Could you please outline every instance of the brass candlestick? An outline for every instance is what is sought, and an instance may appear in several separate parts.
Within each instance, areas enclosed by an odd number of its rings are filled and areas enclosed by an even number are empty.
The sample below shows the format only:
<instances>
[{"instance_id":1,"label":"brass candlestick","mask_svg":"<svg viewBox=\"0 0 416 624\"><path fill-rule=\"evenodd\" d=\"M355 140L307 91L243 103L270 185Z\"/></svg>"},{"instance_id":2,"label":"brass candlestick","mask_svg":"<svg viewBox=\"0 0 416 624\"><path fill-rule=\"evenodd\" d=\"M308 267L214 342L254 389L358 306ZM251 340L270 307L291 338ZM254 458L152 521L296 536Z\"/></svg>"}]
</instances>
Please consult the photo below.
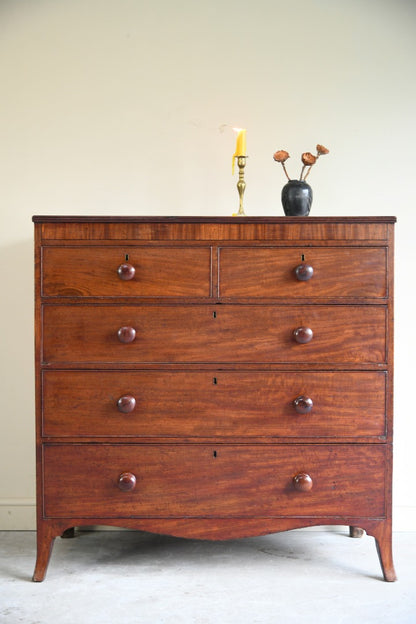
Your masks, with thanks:
<instances>
[{"instance_id":1,"label":"brass candlestick","mask_svg":"<svg viewBox=\"0 0 416 624\"><path fill-rule=\"evenodd\" d=\"M237 183L237 187L239 195L239 208L238 212L235 216L246 216L244 211L243 204L243 199L246 186L244 175L244 170L246 163L246 156L237 156L237 162L239 169L239 179Z\"/></svg>"}]
</instances>

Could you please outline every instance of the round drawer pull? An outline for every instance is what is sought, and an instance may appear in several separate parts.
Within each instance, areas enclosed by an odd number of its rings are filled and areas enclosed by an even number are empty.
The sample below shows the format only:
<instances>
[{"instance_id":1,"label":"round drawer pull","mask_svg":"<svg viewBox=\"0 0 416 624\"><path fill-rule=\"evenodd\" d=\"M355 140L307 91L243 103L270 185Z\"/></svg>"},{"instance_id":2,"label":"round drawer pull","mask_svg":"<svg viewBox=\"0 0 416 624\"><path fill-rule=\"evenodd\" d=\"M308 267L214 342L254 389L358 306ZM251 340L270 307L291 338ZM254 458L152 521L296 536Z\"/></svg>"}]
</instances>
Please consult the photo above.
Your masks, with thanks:
<instances>
[{"instance_id":1,"label":"round drawer pull","mask_svg":"<svg viewBox=\"0 0 416 624\"><path fill-rule=\"evenodd\" d=\"M134 278L135 274L135 267L129 263L123 263L118 267L117 272L120 279L124 281L132 280Z\"/></svg>"},{"instance_id":2,"label":"round drawer pull","mask_svg":"<svg viewBox=\"0 0 416 624\"><path fill-rule=\"evenodd\" d=\"M117 407L120 412L125 414L130 413L135 409L136 405L136 400L133 396L127 395L120 397L117 402Z\"/></svg>"},{"instance_id":3,"label":"round drawer pull","mask_svg":"<svg viewBox=\"0 0 416 624\"><path fill-rule=\"evenodd\" d=\"M308 343L312 340L313 336L313 332L311 328L307 327L298 327L293 332L295 340L300 344L304 344Z\"/></svg>"},{"instance_id":4,"label":"round drawer pull","mask_svg":"<svg viewBox=\"0 0 416 624\"><path fill-rule=\"evenodd\" d=\"M313 485L313 481L311 477L306 473L299 473L293 477L293 484L295 489L300 492L308 492L312 489Z\"/></svg>"},{"instance_id":5,"label":"round drawer pull","mask_svg":"<svg viewBox=\"0 0 416 624\"><path fill-rule=\"evenodd\" d=\"M135 340L136 336L136 330L132 327L128 326L124 326L119 329L117 333L117 338L118 336L119 341L126 344L131 343Z\"/></svg>"},{"instance_id":6,"label":"round drawer pull","mask_svg":"<svg viewBox=\"0 0 416 624\"><path fill-rule=\"evenodd\" d=\"M295 272L296 276L299 281L306 281L310 280L313 276L314 271L313 267L309 264L305 263L302 263L295 268Z\"/></svg>"},{"instance_id":7,"label":"round drawer pull","mask_svg":"<svg viewBox=\"0 0 416 624\"><path fill-rule=\"evenodd\" d=\"M310 413L313 407L313 402L311 398L306 396L301 395L294 399L293 403L292 403L295 410L298 414L305 414Z\"/></svg>"},{"instance_id":8,"label":"round drawer pull","mask_svg":"<svg viewBox=\"0 0 416 624\"><path fill-rule=\"evenodd\" d=\"M134 474L130 472L124 472L119 476L118 481L118 486L121 491L133 491L136 485L136 478Z\"/></svg>"}]
</instances>

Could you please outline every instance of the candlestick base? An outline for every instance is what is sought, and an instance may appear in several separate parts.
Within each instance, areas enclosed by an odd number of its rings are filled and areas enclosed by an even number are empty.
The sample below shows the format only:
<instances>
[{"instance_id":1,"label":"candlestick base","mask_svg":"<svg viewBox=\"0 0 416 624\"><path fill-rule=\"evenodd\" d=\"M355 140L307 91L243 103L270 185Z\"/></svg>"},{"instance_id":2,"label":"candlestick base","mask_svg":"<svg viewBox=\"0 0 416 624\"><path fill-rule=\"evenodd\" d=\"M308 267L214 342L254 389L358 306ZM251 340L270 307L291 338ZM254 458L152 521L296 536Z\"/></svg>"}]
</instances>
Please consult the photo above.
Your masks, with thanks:
<instances>
[{"instance_id":1,"label":"candlestick base","mask_svg":"<svg viewBox=\"0 0 416 624\"><path fill-rule=\"evenodd\" d=\"M246 156L236 156L239 169L239 179L237 183L237 188L239 195L239 209L235 216L246 216L244 211L243 202L244 194L246 186L244 175L244 170L246 163Z\"/></svg>"}]
</instances>

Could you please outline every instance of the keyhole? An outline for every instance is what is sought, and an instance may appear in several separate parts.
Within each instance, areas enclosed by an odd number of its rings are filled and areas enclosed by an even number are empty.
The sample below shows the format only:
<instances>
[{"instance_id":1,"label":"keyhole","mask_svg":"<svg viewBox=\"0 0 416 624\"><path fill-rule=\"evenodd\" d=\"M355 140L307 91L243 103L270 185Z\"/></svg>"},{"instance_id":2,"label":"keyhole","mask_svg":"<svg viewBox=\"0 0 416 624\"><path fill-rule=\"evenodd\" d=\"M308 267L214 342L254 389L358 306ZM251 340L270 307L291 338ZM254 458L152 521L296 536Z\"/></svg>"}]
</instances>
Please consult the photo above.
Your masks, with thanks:
<instances>
[{"instance_id":1,"label":"keyhole","mask_svg":"<svg viewBox=\"0 0 416 624\"><path fill-rule=\"evenodd\" d=\"M215 376L213 379L213 384L216 385L217 385L217 379Z\"/></svg>"},{"instance_id":2,"label":"keyhole","mask_svg":"<svg viewBox=\"0 0 416 624\"><path fill-rule=\"evenodd\" d=\"M305 256L303 253L301 256L301 261L303 262L305 260Z\"/></svg>"},{"instance_id":3,"label":"keyhole","mask_svg":"<svg viewBox=\"0 0 416 624\"><path fill-rule=\"evenodd\" d=\"M215 310L213 313L213 317L214 319L217 318L217 313Z\"/></svg>"},{"instance_id":4,"label":"keyhole","mask_svg":"<svg viewBox=\"0 0 416 624\"><path fill-rule=\"evenodd\" d=\"M129 254L125 254L125 261L128 261L129 259Z\"/></svg>"},{"instance_id":5,"label":"keyhole","mask_svg":"<svg viewBox=\"0 0 416 624\"><path fill-rule=\"evenodd\" d=\"M216 458L217 458L217 452L215 449L213 452L213 457Z\"/></svg>"}]
</instances>

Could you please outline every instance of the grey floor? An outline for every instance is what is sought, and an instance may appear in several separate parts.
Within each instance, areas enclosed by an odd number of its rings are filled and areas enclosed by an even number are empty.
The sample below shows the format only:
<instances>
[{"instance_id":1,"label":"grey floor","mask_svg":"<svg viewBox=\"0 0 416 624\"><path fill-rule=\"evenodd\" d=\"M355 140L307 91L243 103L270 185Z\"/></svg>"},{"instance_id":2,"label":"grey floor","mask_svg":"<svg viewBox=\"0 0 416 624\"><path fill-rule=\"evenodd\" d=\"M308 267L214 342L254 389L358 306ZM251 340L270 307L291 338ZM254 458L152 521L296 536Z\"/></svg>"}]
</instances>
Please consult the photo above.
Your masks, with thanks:
<instances>
[{"instance_id":1,"label":"grey floor","mask_svg":"<svg viewBox=\"0 0 416 624\"><path fill-rule=\"evenodd\" d=\"M0 624L227 624L299 624L303 623L364 624L377 623L416 624L416 533L395 533L394 538L395 565L399 579L395 584L382 581L373 538L351 539L340 528L321 531L293 531L261 537L221 542L194 541L130 531L82 531L73 539L56 539L46 581L42 583L31 583L35 554L35 532L0 532Z\"/></svg>"}]
</instances>

